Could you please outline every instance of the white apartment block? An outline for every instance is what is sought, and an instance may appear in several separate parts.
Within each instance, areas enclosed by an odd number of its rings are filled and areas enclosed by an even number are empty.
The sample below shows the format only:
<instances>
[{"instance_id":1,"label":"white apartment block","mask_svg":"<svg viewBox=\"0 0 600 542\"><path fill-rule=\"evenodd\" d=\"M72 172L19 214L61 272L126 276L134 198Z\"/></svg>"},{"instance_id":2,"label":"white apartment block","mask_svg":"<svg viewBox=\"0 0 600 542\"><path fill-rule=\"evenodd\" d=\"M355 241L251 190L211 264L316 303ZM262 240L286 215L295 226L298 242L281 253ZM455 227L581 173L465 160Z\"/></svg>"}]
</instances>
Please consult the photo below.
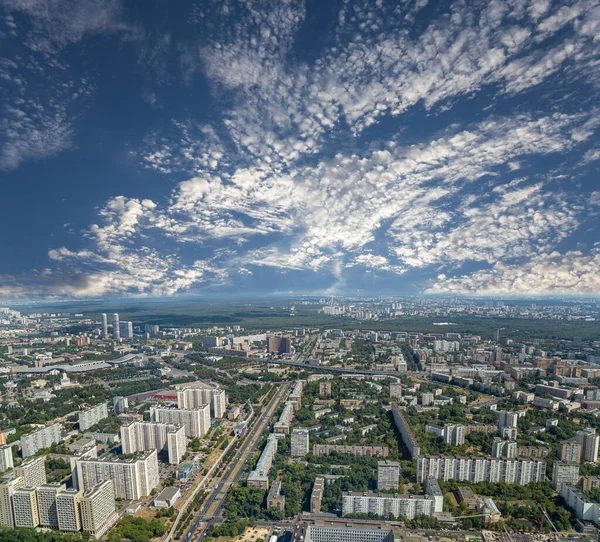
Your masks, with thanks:
<instances>
[{"instance_id":1,"label":"white apartment block","mask_svg":"<svg viewBox=\"0 0 600 542\"><path fill-rule=\"evenodd\" d=\"M400 464L397 462L387 461L379 461L377 465L377 488L379 491L384 490L394 489L398 488L401 469Z\"/></svg>"},{"instance_id":2,"label":"white apartment block","mask_svg":"<svg viewBox=\"0 0 600 542\"><path fill-rule=\"evenodd\" d=\"M573 510L577 518L582 521L590 521L598 526L599 522L600 508L597 503L593 502L584 495L575 485L563 484L561 488L560 493L564 500L566 505Z\"/></svg>"},{"instance_id":3,"label":"white apartment block","mask_svg":"<svg viewBox=\"0 0 600 542\"><path fill-rule=\"evenodd\" d=\"M435 512L435 500L428 495L390 495L362 493L359 492L355 493L344 493L342 497L342 516L354 513L359 513L372 514L386 518L403 516L409 519L413 519L417 516L432 516Z\"/></svg>"},{"instance_id":4,"label":"white apartment block","mask_svg":"<svg viewBox=\"0 0 600 542\"><path fill-rule=\"evenodd\" d=\"M249 473L247 480L248 486L255 487L259 487L263 489L269 489L269 482L268 475L277 449L278 443L276 435L270 434L264 449L257 463L255 470Z\"/></svg>"},{"instance_id":5,"label":"white apartment block","mask_svg":"<svg viewBox=\"0 0 600 542\"><path fill-rule=\"evenodd\" d=\"M182 425L178 425L155 422L136 422L121 426L120 431L123 453L128 454L135 453L139 451L147 451L156 450L159 452L164 451L168 451L168 461L172 464L179 464L181 458L185 453L187 442L185 434L185 429Z\"/></svg>"},{"instance_id":6,"label":"white apartment block","mask_svg":"<svg viewBox=\"0 0 600 542\"><path fill-rule=\"evenodd\" d=\"M225 415L226 407L226 398L225 391L217 388L188 388L177 391L177 398L178 408L183 409L191 409L200 407L206 404L210 405L211 414L213 418L221 418Z\"/></svg>"},{"instance_id":7,"label":"white apartment block","mask_svg":"<svg viewBox=\"0 0 600 542\"><path fill-rule=\"evenodd\" d=\"M56 495L56 505L58 521L58 527L60 531L76 532L81 530L80 505L81 498L83 497L83 492L75 489L66 489Z\"/></svg>"},{"instance_id":8,"label":"white apartment block","mask_svg":"<svg viewBox=\"0 0 600 542\"><path fill-rule=\"evenodd\" d=\"M326 526L308 525L306 532L306 537L305 542L395 542L392 530L376 529L362 529L351 527Z\"/></svg>"},{"instance_id":9,"label":"white apartment block","mask_svg":"<svg viewBox=\"0 0 600 542\"><path fill-rule=\"evenodd\" d=\"M16 490L12 496L15 527L25 527L34 528L39 525L39 518L37 500L36 488L32 487L23 487Z\"/></svg>"},{"instance_id":10,"label":"white apartment block","mask_svg":"<svg viewBox=\"0 0 600 542\"><path fill-rule=\"evenodd\" d=\"M37 500L39 516L39 524L43 527L55 529L59 528L58 519L57 505L56 503L58 494L66 489L65 484L55 483L42 484L37 489Z\"/></svg>"},{"instance_id":11,"label":"white apartment block","mask_svg":"<svg viewBox=\"0 0 600 542\"><path fill-rule=\"evenodd\" d=\"M21 442L23 457L28 457L33 455L40 449L48 448L53 444L61 441L61 430L59 424L54 424L49 426L42 428L21 437Z\"/></svg>"},{"instance_id":12,"label":"white apartment block","mask_svg":"<svg viewBox=\"0 0 600 542\"><path fill-rule=\"evenodd\" d=\"M555 461L553 465L552 482L552 488L560 492L563 484L573 485L573 486L577 484L579 480L579 462Z\"/></svg>"},{"instance_id":13,"label":"white apartment block","mask_svg":"<svg viewBox=\"0 0 600 542\"><path fill-rule=\"evenodd\" d=\"M15 468L15 475L23 477L24 486L31 487L37 487L47 483L46 475L44 457L40 456L41 457L29 458L24 460L19 467Z\"/></svg>"},{"instance_id":14,"label":"white apartment block","mask_svg":"<svg viewBox=\"0 0 600 542\"><path fill-rule=\"evenodd\" d=\"M482 457L425 456L417 457L417 481L421 483L427 480L428 475L442 481L457 480L471 483L486 482L495 483L502 482L523 485L544 481L546 469L546 462L535 459L525 459Z\"/></svg>"},{"instance_id":15,"label":"white apartment block","mask_svg":"<svg viewBox=\"0 0 600 542\"><path fill-rule=\"evenodd\" d=\"M152 420L157 422L184 426L186 437L191 438L204 436L210 428L210 405L206 404L197 408L185 409L173 409L158 407L152 407L150 410Z\"/></svg>"},{"instance_id":16,"label":"white apartment block","mask_svg":"<svg viewBox=\"0 0 600 542\"><path fill-rule=\"evenodd\" d=\"M123 460L106 458L81 460L77 462L77 475L79 483L84 490L88 491L106 480L113 480L115 499L136 500L148 496L159 483L159 475L157 451L145 452L140 458Z\"/></svg>"},{"instance_id":17,"label":"white apartment block","mask_svg":"<svg viewBox=\"0 0 600 542\"><path fill-rule=\"evenodd\" d=\"M16 490L24 486L24 479L20 476L7 479L0 484L0 526L5 527L14 527L13 503L12 498Z\"/></svg>"},{"instance_id":18,"label":"white apartment block","mask_svg":"<svg viewBox=\"0 0 600 542\"><path fill-rule=\"evenodd\" d=\"M0 447L0 472L3 472L9 469L14 467L12 450L11 446L4 445Z\"/></svg>"},{"instance_id":19,"label":"white apartment block","mask_svg":"<svg viewBox=\"0 0 600 542\"><path fill-rule=\"evenodd\" d=\"M519 415L518 412L504 411L500 411L499 414L498 427L499 431L506 427L513 428L517 428Z\"/></svg>"},{"instance_id":20,"label":"white apartment block","mask_svg":"<svg viewBox=\"0 0 600 542\"><path fill-rule=\"evenodd\" d=\"M304 388L307 382L303 380L299 380L295 382L294 387L289 397L289 401L291 402L293 406L295 411L299 410L301 407L301 398Z\"/></svg>"},{"instance_id":21,"label":"white apartment block","mask_svg":"<svg viewBox=\"0 0 600 542\"><path fill-rule=\"evenodd\" d=\"M88 532L97 538L103 536L107 531L116 521L118 517L115 511L115 497L112 480L105 480L88 491L83 496L80 501L81 525L83 530Z\"/></svg>"},{"instance_id":22,"label":"white apartment block","mask_svg":"<svg viewBox=\"0 0 600 542\"><path fill-rule=\"evenodd\" d=\"M88 408L79 412L79 428L81 432L87 430L98 423L101 420L108 417L108 411L106 402L92 407Z\"/></svg>"},{"instance_id":23,"label":"white apartment block","mask_svg":"<svg viewBox=\"0 0 600 542\"><path fill-rule=\"evenodd\" d=\"M294 405L291 401L287 401L281 414L278 421L274 425L274 433L282 433L289 434L290 425L293 419L295 410L294 409Z\"/></svg>"},{"instance_id":24,"label":"white apartment block","mask_svg":"<svg viewBox=\"0 0 600 542\"><path fill-rule=\"evenodd\" d=\"M307 455L309 451L309 433L308 429L301 428L293 429L291 436L291 457L303 457Z\"/></svg>"}]
</instances>

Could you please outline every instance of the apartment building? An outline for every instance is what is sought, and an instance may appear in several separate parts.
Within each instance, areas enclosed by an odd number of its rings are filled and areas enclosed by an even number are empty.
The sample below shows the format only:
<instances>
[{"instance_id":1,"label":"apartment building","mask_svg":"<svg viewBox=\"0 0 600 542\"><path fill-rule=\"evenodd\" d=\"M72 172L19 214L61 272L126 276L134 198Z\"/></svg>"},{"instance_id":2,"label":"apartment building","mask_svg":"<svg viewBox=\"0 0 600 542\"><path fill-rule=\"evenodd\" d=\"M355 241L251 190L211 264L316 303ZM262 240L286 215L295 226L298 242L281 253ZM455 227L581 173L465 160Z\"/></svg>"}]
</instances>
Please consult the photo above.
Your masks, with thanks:
<instances>
[{"instance_id":1,"label":"apartment building","mask_svg":"<svg viewBox=\"0 0 600 542\"><path fill-rule=\"evenodd\" d=\"M491 455L495 458L507 458L511 459L517 457L517 442L514 440L505 440L501 438L495 437L492 443L492 451Z\"/></svg>"},{"instance_id":2,"label":"apartment building","mask_svg":"<svg viewBox=\"0 0 600 542\"><path fill-rule=\"evenodd\" d=\"M5 527L14 527L13 503L12 498L17 490L24 487L24 480L22 476L14 476L4 479L0 484L0 526Z\"/></svg>"},{"instance_id":3,"label":"apartment building","mask_svg":"<svg viewBox=\"0 0 600 542\"><path fill-rule=\"evenodd\" d=\"M277 443L278 439L275 434L270 434L266 444L254 470L248 474L247 485L253 487L258 487L262 489L269 489L269 483L268 474L271 468L274 457L277 450Z\"/></svg>"},{"instance_id":4,"label":"apartment building","mask_svg":"<svg viewBox=\"0 0 600 542\"><path fill-rule=\"evenodd\" d=\"M313 488L311 493L310 506L310 512L314 514L321 512L321 508L324 489L324 485L325 481L323 477L316 477L314 483Z\"/></svg>"},{"instance_id":5,"label":"apartment building","mask_svg":"<svg viewBox=\"0 0 600 542\"><path fill-rule=\"evenodd\" d=\"M97 538L102 537L112 525L117 521L118 517L115 511L115 496L112 480L105 480L87 491L80 500L81 525L83 530L88 532Z\"/></svg>"},{"instance_id":6,"label":"apartment building","mask_svg":"<svg viewBox=\"0 0 600 542\"><path fill-rule=\"evenodd\" d=\"M81 432L87 430L98 423L100 421L108 416L108 409L106 403L101 403L101 404L91 407L85 409L79 412L79 428Z\"/></svg>"},{"instance_id":7,"label":"apartment building","mask_svg":"<svg viewBox=\"0 0 600 542\"><path fill-rule=\"evenodd\" d=\"M428 476L432 476L438 480L448 481L449 480L466 481L471 483L486 482L496 483L501 482L525 485L536 482L543 482L545 477L546 465L544 461L535 459L503 458L486 457L430 456L426 455L417 457L417 482L425 482Z\"/></svg>"},{"instance_id":8,"label":"apartment building","mask_svg":"<svg viewBox=\"0 0 600 542\"><path fill-rule=\"evenodd\" d=\"M135 421L121 427L120 430L123 453L128 454L144 451L157 450L158 453L165 451L168 453L168 461L172 464L178 464L185 453L187 442L185 434L185 428L181 425L170 424L157 422L145 422Z\"/></svg>"},{"instance_id":9,"label":"apartment building","mask_svg":"<svg viewBox=\"0 0 600 542\"><path fill-rule=\"evenodd\" d=\"M67 489L56 494L56 505L58 521L58 527L60 531L76 532L81 530L80 505L81 498L83 497L83 492L75 489Z\"/></svg>"},{"instance_id":10,"label":"apartment building","mask_svg":"<svg viewBox=\"0 0 600 542\"><path fill-rule=\"evenodd\" d=\"M14 527L23 527L34 528L40 525L37 501L37 493L36 488L32 487L20 487L22 488L16 489L12 497L14 520Z\"/></svg>"},{"instance_id":11,"label":"apartment building","mask_svg":"<svg viewBox=\"0 0 600 542\"><path fill-rule=\"evenodd\" d=\"M308 429L302 428L296 428L292 430L291 439L291 457L303 457L308 454L309 450L309 433Z\"/></svg>"},{"instance_id":12,"label":"apartment building","mask_svg":"<svg viewBox=\"0 0 600 542\"><path fill-rule=\"evenodd\" d=\"M34 455L38 450L48 448L53 444L61 441L61 428L59 424L54 424L49 426L42 428L21 437L21 444L23 457L28 457Z\"/></svg>"},{"instance_id":13,"label":"apartment building","mask_svg":"<svg viewBox=\"0 0 600 542\"><path fill-rule=\"evenodd\" d=\"M58 494L66 489L65 484L55 483L48 483L42 485L37 488L37 500L39 516L39 524L43 527L55 529L59 528L58 519L57 505L56 503Z\"/></svg>"},{"instance_id":14,"label":"apartment building","mask_svg":"<svg viewBox=\"0 0 600 542\"><path fill-rule=\"evenodd\" d=\"M408 451L411 459L414 459L420 455L420 448L410 426L403 415L397 404L393 403L391 409L395 425L401 436L402 440Z\"/></svg>"},{"instance_id":15,"label":"apartment building","mask_svg":"<svg viewBox=\"0 0 600 542\"><path fill-rule=\"evenodd\" d=\"M573 510L574 513L577 518L582 521L592 521L597 527L599 523L600 507L585 496L581 492L575 485L563 484L560 491L566 505Z\"/></svg>"},{"instance_id":16,"label":"apartment building","mask_svg":"<svg viewBox=\"0 0 600 542\"><path fill-rule=\"evenodd\" d=\"M135 500L148 496L159 483L159 472L156 449L144 453L136 459L117 459L105 458L81 460L77 462L77 476L82 488L87 492L105 480L112 480L114 484L114 494L116 499Z\"/></svg>"},{"instance_id":17,"label":"apartment building","mask_svg":"<svg viewBox=\"0 0 600 542\"><path fill-rule=\"evenodd\" d=\"M413 519L417 516L432 516L435 512L435 502L429 495L395 495L377 494L354 492L351 492L342 494L342 516L358 513L371 514L387 518L403 516L409 519Z\"/></svg>"},{"instance_id":18,"label":"apartment building","mask_svg":"<svg viewBox=\"0 0 600 542\"><path fill-rule=\"evenodd\" d=\"M225 415L226 409L226 396L225 391L217 388L204 387L204 388L189 387L184 389L178 389L177 394L177 403L179 409L194 409L209 404L210 406L210 413L213 418L221 418Z\"/></svg>"},{"instance_id":19,"label":"apartment building","mask_svg":"<svg viewBox=\"0 0 600 542\"><path fill-rule=\"evenodd\" d=\"M288 399L292 404L295 411L299 410L301 407L301 397L307 381L301 380L296 381Z\"/></svg>"},{"instance_id":20,"label":"apartment building","mask_svg":"<svg viewBox=\"0 0 600 542\"><path fill-rule=\"evenodd\" d=\"M575 438L582 448L581 453L581 459L585 461L594 462L598 461L598 455L600 443L600 436L596 434L596 430L592 428L587 428L581 431L577 431Z\"/></svg>"},{"instance_id":21,"label":"apartment building","mask_svg":"<svg viewBox=\"0 0 600 542\"><path fill-rule=\"evenodd\" d=\"M14 467L12 450L12 446L2 445L0 448L0 473Z\"/></svg>"},{"instance_id":22,"label":"apartment building","mask_svg":"<svg viewBox=\"0 0 600 542\"><path fill-rule=\"evenodd\" d=\"M24 460L19 467L15 468L15 475L23 478L24 486L31 487L37 487L47 483L46 475L44 457L40 455L40 457L29 458Z\"/></svg>"},{"instance_id":23,"label":"apartment building","mask_svg":"<svg viewBox=\"0 0 600 542\"><path fill-rule=\"evenodd\" d=\"M275 480L271 486L267 496L267 509L274 508L282 512L282 514L285 510L285 496L281 494L281 489L282 485L280 480Z\"/></svg>"},{"instance_id":24,"label":"apartment building","mask_svg":"<svg viewBox=\"0 0 600 542\"><path fill-rule=\"evenodd\" d=\"M309 525L307 528L305 542L395 542L392 530L376 529L366 529L350 527Z\"/></svg>"},{"instance_id":25,"label":"apartment building","mask_svg":"<svg viewBox=\"0 0 600 542\"><path fill-rule=\"evenodd\" d=\"M317 456L324 455L330 455L331 453L344 454L358 456L379 457L386 458L389 454L389 447L371 446L349 445L314 444L313 443L312 451L313 455Z\"/></svg>"},{"instance_id":26,"label":"apartment building","mask_svg":"<svg viewBox=\"0 0 600 542\"><path fill-rule=\"evenodd\" d=\"M399 462L385 461L379 461L377 465L377 489L378 491L394 489L398 488L401 469Z\"/></svg>"},{"instance_id":27,"label":"apartment building","mask_svg":"<svg viewBox=\"0 0 600 542\"><path fill-rule=\"evenodd\" d=\"M293 419L295 410L294 405L291 401L287 401L284 406L283 410L280 416L278 421L274 425L274 433L280 433L289 434L290 426Z\"/></svg>"},{"instance_id":28,"label":"apartment building","mask_svg":"<svg viewBox=\"0 0 600 542\"><path fill-rule=\"evenodd\" d=\"M566 441L559 443L558 448L558 456L561 461L571 462L575 462L579 463L581 459L582 445L574 439Z\"/></svg>"},{"instance_id":29,"label":"apartment building","mask_svg":"<svg viewBox=\"0 0 600 542\"><path fill-rule=\"evenodd\" d=\"M552 488L560 492L562 484L577 485L579 478L579 463L575 461L568 462L564 461L555 461L553 465L552 482Z\"/></svg>"},{"instance_id":30,"label":"apartment building","mask_svg":"<svg viewBox=\"0 0 600 542\"><path fill-rule=\"evenodd\" d=\"M185 436L189 438L202 437L210 430L210 404L205 405L189 409L175 409L159 407L152 407L150 410L152 421L169 424L182 425L185 429Z\"/></svg>"}]
</instances>

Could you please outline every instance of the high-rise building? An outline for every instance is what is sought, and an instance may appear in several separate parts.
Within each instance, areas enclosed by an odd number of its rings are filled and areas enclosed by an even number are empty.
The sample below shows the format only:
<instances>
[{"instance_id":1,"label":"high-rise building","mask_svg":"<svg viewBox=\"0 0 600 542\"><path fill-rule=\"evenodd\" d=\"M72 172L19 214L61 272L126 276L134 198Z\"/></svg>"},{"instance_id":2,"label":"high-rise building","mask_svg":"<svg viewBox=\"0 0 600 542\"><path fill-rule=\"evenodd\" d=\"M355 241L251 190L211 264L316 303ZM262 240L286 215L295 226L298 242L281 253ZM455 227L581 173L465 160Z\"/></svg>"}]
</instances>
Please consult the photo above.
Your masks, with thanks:
<instances>
[{"instance_id":1,"label":"high-rise building","mask_svg":"<svg viewBox=\"0 0 600 542\"><path fill-rule=\"evenodd\" d=\"M12 450L11 446L4 445L0 447L0 472L3 472L9 469L14 467Z\"/></svg>"},{"instance_id":2,"label":"high-rise building","mask_svg":"<svg viewBox=\"0 0 600 542\"><path fill-rule=\"evenodd\" d=\"M579 463L575 462L555 461L553 465L552 484L552 488L560 492L562 484L576 485L579 480Z\"/></svg>"},{"instance_id":3,"label":"high-rise building","mask_svg":"<svg viewBox=\"0 0 600 542\"><path fill-rule=\"evenodd\" d=\"M290 339L286 337L275 336L267 338L268 344L268 352L279 354L291 354L291 343Z\"/></svg>"},{"instance_id":4,"label":"high-rise building","mask_svg":"<svg viewBox=\"0 0 600 542\"><path fill-rule=\"evenodd\" d=\"M577 431L575 438L577 442L581 444L582 448L581 453L581 459L585 461L594 462L598 461L598 455L600 443L600 437L593 428L587 428L581 431Z\"/></svg>"},{"instance_id":5,"label":"high-rise building","mask_svg":"<svg viewBox=\"0 0 600 542\"><path fill-rule=\"evenodd\" d=\"M86 531L99 538L115 523L118 518L115 509L115 496L112 480L105 480L92 488L84 494L80 501L81 524L82 530Z\"/></svg>"},{"instance_id":6,"label":"high-rise building","mask_svg":"<svg viewBox=\"0 0 600 542\"><path fill-rule=\"evenodd\" d=\"M37 499L39 515L39 522L42 527L51 528L55 529L59 528L57 505L57 495L66 489L65 484L55 483L49 483L41 485L37 489Z\"/></svg>"},{"instance_id":7,"label":"high-rise building","mask_svg":"<svg viewBox=\"0 0 600 542\"><path fill-rule=\"evenodd\" d=\"M582 445L578 442L573 439L572 440L564 441L558 444L558 456L561 461L571 462L575 462L579 463L581 459Z\"/></svg>"},{"instance_id":8,"label":"high-rise building","mask_svg":"<svg viewBox=\"0 0 600 542\"><path fill-rule=\"evenodd\" d=\"M310 509L311 514L317 514L321 512L321 508L323 495L324 491L324 477L316 477L314 482L313 489L311 494Z\"/></svg>"},{"instance_id":9,"label":"high-rise building","mask_svg":"<svg viewBox=\"0 0 600 542\"><path fill-rule=\"evenodd\" d=\"M87 430L98 423L101 420L108 417L108 409L106 403L101 403L101 404L85 409L79 412L79 428L81 432Z\"/></svg>"},{"instance_id":10,"label":"high-rise building","mask_svg":"<svg viewBox=\"0 0 600 542\"><path fill-rule=\"evenodd\" d=\"M120 341L120 333L119 314L114 312L113 317L113 337L116 341Z\"/></svg>"},{"instance_id":11,"label":"high-rise building","mask_svg":"<svg viewBox=\"0 0 600 542\"><path fill-rule=\"evenodd\" d=\"M107 314L103 313L102 316L102 325L101 336L103 340L107 340L108 338L108 325Z\"/></svg>"},{"instance_id":12,"label":"high-rise building","mask_svg":"<svg viewBox=\"0 0 600 542\"><path fill-rule=\"evenodd\" d=\"M517 454L517 442L513 440L504 440L498 437L493 439L492 448L492 457L497 458L516 458Z\"/></svg>"},{"instance_id":13,"label":"high-rise building","mask_svg":"<svg viewBox=\"0 0 600 542\"><path fill-rule=\"evenodd\" d=\"M151 407L150 412L152 420L157 422L180 425L184 425L186 437L191 438L204 436L210 428L210 406L207 404L197 408L185 409L173 409L157 407Z\"/></svg>"},{"instance_id":14,"label":"high-rise building","mask_svg":"<svg viewBox=\"0 0 600 542\"><path fill-rule=\"evenodd\" d=\"M358 492L356 493L343 493L342 498L342 516L359 513L372 514L383 517L396 517L403 516L409 519L413 519L418 516L432 516L435 512L435 500L428 495L396 495L374 494Z\"/></svg>"},{"instance_id":15,"label":"high-rise building","mask_svg":"<svg viewBox=\"0 0 600 542\"><path fill-rule=\"evenodd\" d=\"M308 429L300 428L296 428L292 430L291 439L291 457L304 457L309 451L309 433Z\"/></svg>"},{"instance_id":16,"label":"high-rise building","mask_svg":"<svg viewBox=\"0 0 600 542\"><path fill-rule=\"evenodd\" d=\"M519 416L517 412L504 411L500 411L499 413L498 428L501 433L504 428L517 428L518 424L518 418Z\"/></svg>"},{"instance_id":17,"label":"high-rise building","mask_svg":"<svg viewBox=\"0 0 600 542\"><path fill-rule=\"evenodd\" d=\"M429 406L434 403L433 402L435 398L434 394L430 392L426 392L421 395L421 402L423 406Z\"/></svg>"},{"instance_id":18,"label":"high-rise building","mask_svg":"<svg viewBox=\"0 0 600 542\"><path fill-rule=\"evenodd\" d=\"M120 339L133 339L133 323L130 321L122 321L119 324Z\"/></svg>"},{"instance_id":19,"label":"high-rise building","mask_svg":"<svg viewBox=\"0 0 600 542\"><path fill-rule=\"evenodd\" d=\"M402 385L398 383L391 383L389 387L389 391L391 399L392 398L398 398L398 399L402 397Z\"/></svg>"},{"instance_id":20,"label":"high-rise building","mask_svg":"<svg viewBox=\"0 0 600 542\"><path fill-rule=\"evenodd\" d=\"M398 488L401 469L399 462L385 461L379 461L377 465L377 487L378 491L393 489Z\"/></svg>"},{"instance_id":21,"label":"high-rise building","mask_svg":"<svg viewBox=\"0 0 600 542\"><path fill-rule=\"evenodd\" d=\"M52 444L60 442L61 438L61 430L59 424L55 424L42 428L21 437L21 442L23 457L33 456L39 449L49 448Z\"/></svg>"},{"instance_id":22,"label":"high-rise building","mask_svg":"<svg viewBox=\"0 0 600 542\"><path fill-rule=\"evenodd\" d=\"M217 388L199 388L192 387L188 388L180 389L177 392L178 409L191 409L200 407L206 404L210 404L210 411L213 418L223 418L226 408L226 398L225 391Z\"/></svg>"},{"instance_id":23,"label":"high-rise building","mask_svg":"<svg viewBox=\"0 0 600 542\"><path fill-rule=\"evenodd\" d=\"M81 460L77 462L77 477L80 485L85 491L89 491L95 486L106 480L112 480L114 484L115 499L136 500L149 495L159 482L159 474L157 452L154 450L149 452L145 452L139 457L135 459L117 459L105 458Z\"/></svg>"},{"instance_id":24,"label":"high-rise building","mask_svg":"<svg viewBox=\"0 0 600 542\"><path fill-rule=\"evenodd\" d=\"M81 530L80 502L84 492L74 489L67 489L58 493L56 497L56 505L58 521L58 527L60 531L76 532Z\"/></svg>"},{"instance_id":25,"label":"high-rise building","mask_svg":"<svg viewBox=\"0 0 600 542\"><path fill-rule=\"evenodd\" d=\"M12 497L14 518L15 527L25 527L34 528L40 525L37 501L37 493L35 487L21 487L23 488L16 489Z\"/></svg>"},{"instance_id":26,"label":"high-rise building","mask_svg":"<svg viewBox=\"0 0 600 542\"><path fill-rule=\"evenodd\" d=\"M128 408L128 398L123 396L116 396L113 400L113 408L115 413L117 414L121 414L126 412Z\"/></svg>"},{"instance_id":27,"label":"high-rise building","mask_svg":"<svg viewBox=\"0 0 600 542\"><path fill-rule=\"evenodd\" d=\"M319 391L320 397L327 399L329 399L331 395L332 383L327 380L323 380L319 382Z\"/></svg>"},{"instance_id":28,"label":"high-rise building","mask_svg":"<svg viewBox=\"0 0 600 542\"><path fill-rule=\"evenodd\" d=\"M444 426L442 435L445 442L448 444L455 446L460 446L464 445L465 439L465 426L458 424L449 424Z\"/></svg>"},{"instance_id":29,"label":"high-rise building","mask_svg":"<svg viewBox=\"0 0 600 542\"><path fill-rule=\"evenodd\" d=\"M167 451L169 464L178 464L185 453L187 444L184 427L180 425L162 423L158 422L143 422L135 421L125 425L121 426L120 430L123 453L130 454L141 451L146 451L157 450L158 452Z\"/></svg>"},{"instance_id":30,"label":"high-rise building","mask_svg":"<svg viewBox=\"0 0 600 542\"><path fill-rule=\"evenodd\" d=\"M3 480L0 484L0 526L5 527L14 527L13 503L12 498L16 490L24 486L24 479L20 476L14 476Z\"/></svg>"},{"instance_id":31,"label":"high-rise building","mask_svg":"<svg viewBox=\"0 0 600 542\"><path fill-rule=\"evenodd\" d=\"M37 487L46 484L47 480L46 476L44 456L25 459L20 466L15 468L15 475L23 477L24 486L31 487Z\"/></svg>"}]
</instances>

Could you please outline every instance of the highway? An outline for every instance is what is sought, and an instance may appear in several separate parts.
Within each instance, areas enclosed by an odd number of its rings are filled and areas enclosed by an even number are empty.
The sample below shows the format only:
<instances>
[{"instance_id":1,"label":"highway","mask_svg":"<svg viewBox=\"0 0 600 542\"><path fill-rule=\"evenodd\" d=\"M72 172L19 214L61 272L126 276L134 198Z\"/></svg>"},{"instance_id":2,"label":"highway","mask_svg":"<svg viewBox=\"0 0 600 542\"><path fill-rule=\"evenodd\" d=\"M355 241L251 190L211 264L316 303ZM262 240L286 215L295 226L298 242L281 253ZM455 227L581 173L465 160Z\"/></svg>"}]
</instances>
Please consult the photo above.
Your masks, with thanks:
<instances>
[{"instance_id":1,"label":"highway","mask_svg":"<svg viewBox=\"0 0 600 542\"><path fill-rule=\"evenodd\" d=\"M221 516L226 498L232 486L240 480L247 462L256 451L265 430L270 425L272 417L282 401L286 398L290 391L292 383L286 383L279 388L245 438L233 460L230 461L225 473L217 482L199 514L193 521L182 540L188 542L196 535L195 539L203 539L205 530Z\"/></svg>"}]
</instances>

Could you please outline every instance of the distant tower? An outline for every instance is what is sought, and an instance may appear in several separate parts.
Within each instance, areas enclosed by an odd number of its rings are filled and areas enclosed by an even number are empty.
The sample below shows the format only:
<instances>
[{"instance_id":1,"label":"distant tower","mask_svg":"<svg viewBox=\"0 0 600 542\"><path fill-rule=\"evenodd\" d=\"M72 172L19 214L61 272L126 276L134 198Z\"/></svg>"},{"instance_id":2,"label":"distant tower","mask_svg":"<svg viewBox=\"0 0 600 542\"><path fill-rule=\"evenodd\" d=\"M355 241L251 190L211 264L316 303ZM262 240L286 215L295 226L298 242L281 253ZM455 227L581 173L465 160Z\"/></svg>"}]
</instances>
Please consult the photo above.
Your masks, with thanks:
<instances>
[{"instance_id":1,"label":"distant tower","mask_svg":"<svg viewBox=\"0 0 600 542\"><path fill-rule=\"evenodd\" d=\"M494 332L494 341L495 343L499 343L500 341L500 329L496 329Z\"/></svg>"},{"instance_id":2,"label":"distant tower","mask_svg":"<svg viewBox=\"0 0 600 542\"><path fill-rule=\"evenodd\" d=\"M102 316L102 339L107 341L108 337L108 327L107 314L103 313Z\"/></svg>"},{"instance_id":3,"label":"distant tower","mask_svg":"<svg viewBox=\"0 0 600 542\"><path fill-rule=\"evenodd\" d=\"M116 341L120 341L120 333L119 314L114 312L113 317L113 336Z\"/></svg>"}]
</instances>

